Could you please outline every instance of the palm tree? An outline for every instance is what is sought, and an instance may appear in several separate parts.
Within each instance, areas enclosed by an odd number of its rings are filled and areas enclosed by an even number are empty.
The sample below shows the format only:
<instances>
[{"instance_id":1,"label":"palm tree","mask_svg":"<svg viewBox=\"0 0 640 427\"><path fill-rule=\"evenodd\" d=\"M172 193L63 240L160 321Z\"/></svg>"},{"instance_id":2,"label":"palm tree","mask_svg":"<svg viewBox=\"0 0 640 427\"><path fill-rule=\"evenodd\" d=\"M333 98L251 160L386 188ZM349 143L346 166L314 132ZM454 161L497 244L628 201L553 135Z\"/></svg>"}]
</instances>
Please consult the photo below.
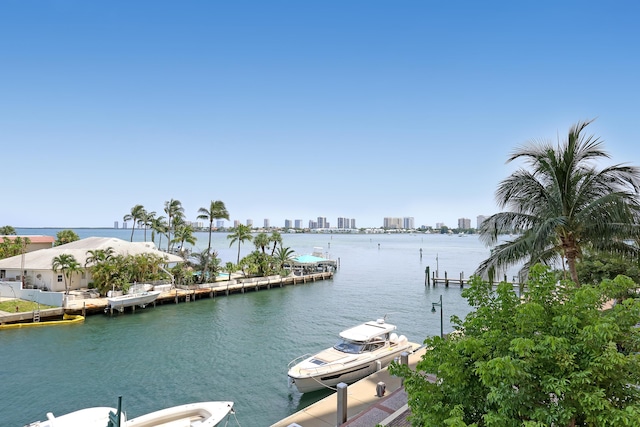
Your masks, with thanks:
<instances>
[{"instance_id":1,"label":"palm tree","mask_svg":"<svg viewBox=\"0 0 640 427\"><path fill-rule=\"evenodd\" d=\"M131 220L133 222L131 236L130 241L133 242L133 236L135 229L137 223L145 217L146 212L143 206L138 204L131 208L131 212L123 216L123 221L127 222Z\"/></svg>"},{"instance_id":2,"label":"palm tree","mask_svg":"<svg viewBox=\"0 0 640 427\"><path fill-rule=\"evenodd\" d=\"M499 234L516 232L521 234L515 239L496 246L488 259L482 262L476 273L493 275L496 269L505 268L525 261L525 269L537 263L547 263L560 257L567 264L572 281L579 286L576 262L581 256L582 248L588 245L594 251L627 255L638 255L638 247L627 242L640 238L640 207L638 196L640 185L640 168L618 164L598 170L594 165L595 161L611 157L602 149L602 143L598 138L583 135L583 129L593 121L576 123L570 130L566 141L556 147L549 143L532 144L519 148L509 157L508 162L523 158L532 170L520 169L500 183L495 196L501 208L507 207L511 210L495 214L483 222L479 230L481 240L490 245L496 244Z\"/></svg>"},{"instance_id":3,"label":"palm tree","mask_svg":"<svg viewBox=\"0 0 640 427\"><path fill-rule=\"evenodd\" d=\"M168 229L168 225L166 221L164 216L161 216L152 218L151 222L150 227L152 231L151 238L152 241L155 245L155 234L157 233L159 236L158 248L161 246L161 238L163 234L167 233Z\"/></svg>"},{"instance_id":4,"label":"palm tree","mask_svg":"<svg viewBox=\"0 0 640 427\"><path fill-rule=\"evenodd\" d=\"M208 243L207 252L211 253L211 240L213 225L213 221L216 219L225 219L229 220L229 214L223 202L218 200L214 202L212 199L208 208L203 207L199 208L198 213L197 219L209 221L209 238Z\"/></svg>"},{"instance_id":5,"label":"palm tree","mask_svg":"<svg viewBox=\"0 0 640 427\"><path fill-rule=\"evenodd\" d=\"M156 213L155 211L149 212L145 211L144 215L142 217L139 222L143 225L144 231L144 240L146 243L147 230L152 224L155 218Z\"/></svg>"},{"instance_id":6,"label":"palm tree","mask_svg":"<svg viewBox=\"0 0 640 427\"><path fill-rule=\"evenodd\" d=\"M167 235L168 243L167 252L171 251L170 250L171 241L171 232L173 223L177 217L182 217L184 210L179 200L170 199L172 200L166 201L165 200L164 211L168 216Z\"/></svg>"},{"instance_id":7,"label":"palm tree","mask_svg":"<svg viewBox=\"0 0 640 427\"><path fill-rule=\"evenodd\" d=\"M250 227L245 225L240 224L236 227L231 229L231 233L227 235L227 238L230 239L230 247L236 242L238 242L238 253L236 265L240 263L240 245L245 241L251 241L253 238Z\"/></svg>"},{"instance_id":8,"label":"palm tree","mask_svg":"<svg viewBox=\"0 0 640 427\"><path fill-rule=\"evenodd\" d=\"M262 232L258 234L253 238L253 242L256 248L261 250L264 255L265 251L266 247L270 244L270 240L268 235L266 233Z\"/></svg>"},{"instance_id":9,"label":"palm tree","mask_svg":"<svg viewBox=\"0 0 640 427\"><path fill-rule=\"evenodd\" d=\"M283 247L281 246L277 248L274 257L278 264L279 269L282 270L286 264L290 264L294 257L295 253L292 249L288 247Z\"/></svg>"},{"instance_id":10,"label":"palm tree","mask_svg":"<svg viewBox=\"0 0 640 427\"><path fill-rule=\"evenodd\" d=\"M273 231L269 239L273 244L271 255L273 256L275 252L278 245L279 243L280 247L282 247L283 241L281 234L277 231Z\"/></svg>"},{"instance_id":11,"label":"palm tree","mask_svg":"<svg viewBox=\"0 0 640 427\"><path fill-rule=\"evenodd\" d=\"M190 225L181 224L175 228L175 236L172 243L180 243L180 247L184 256L188 253L184 251L184 246L185 242L186 242L194 246L197 240L194 235L194 228Z\"/></svg>"},{"instance_id":12,"label":"palm tree","mask_svg":"<svg viewBox=\"0 0 640 427\"><path fill-rule=\"evenodd\" d=\"M88 250L87 253L88 256L85 260L85 268L90 264L96 265L110 260L114 256L115 252L113 247L109 247L105 249Z\"/></svg>"},{"instance_id":13,"label":"palm tree","mask_svg":"<svg viewBox=\"0 0 640 427\"><path fill-rule=\"evenodd\" d=\"M72 276L75 273L82 272L82 267L78 262L73 255L63 253L53 258L52 263L52 268L54 272L62 271L65 284L65 293L68 294Z\"/></svg>"}]
</instances>

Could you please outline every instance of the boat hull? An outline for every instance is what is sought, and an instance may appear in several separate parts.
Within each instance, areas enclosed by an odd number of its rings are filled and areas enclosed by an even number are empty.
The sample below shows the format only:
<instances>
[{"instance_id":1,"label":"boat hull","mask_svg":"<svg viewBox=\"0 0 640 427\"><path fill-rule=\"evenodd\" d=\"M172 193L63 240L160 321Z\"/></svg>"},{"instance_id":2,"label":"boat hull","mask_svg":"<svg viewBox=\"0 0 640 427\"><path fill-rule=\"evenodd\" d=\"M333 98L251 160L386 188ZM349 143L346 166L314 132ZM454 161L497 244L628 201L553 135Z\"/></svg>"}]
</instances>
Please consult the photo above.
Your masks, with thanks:
<instances>
[{"instance_id":1,"label":"boat hull","mask_svg":"<svg viewBox=\"0 0 640 427\"><path fill-rule=\"evenodd\" d=\"M121 310L127 307L139 306L143 308L157 299L161 292L159 291L150 291L131 295L125 295L114 297L108 298L108 308L113 309Z\"/></svg>"},{"instance_id":2,"label":"boat hull","mask_svg":"<svg viewBox=\"0 0 640 427\"><path fill-rule=\"evenodd\" d=\"M218 401L211 401L186 404L164 409L127 420L123 413L121 417L121 427L159 427L166 426L215 427L232 411L234 402ZM80 410L56 417L52 413L47 414L48 420L40 421L29 424L24 427L106 427L108 422L110 413L117 414L117 409L108 407L95 407Z\"/></svg>"},{"instance_id":3,"label":"boat hull","mask_svg":"<svg viewBox=\"0 0 640 427\"><path fill-rule=\"evenodd\" d=\"M366 355L356 359L349 363L343 364L332 364L314 369L308 369L300 368L308 359L290 369L288 374L290 382L295 386L300 393L306 393L328 388L334 388L340 383L350 384L366 377L389 365L389 363L404 352L413 352L413 344L407 344L394 349L386 348L376 354Z\"/></svg>"}]
</instances>

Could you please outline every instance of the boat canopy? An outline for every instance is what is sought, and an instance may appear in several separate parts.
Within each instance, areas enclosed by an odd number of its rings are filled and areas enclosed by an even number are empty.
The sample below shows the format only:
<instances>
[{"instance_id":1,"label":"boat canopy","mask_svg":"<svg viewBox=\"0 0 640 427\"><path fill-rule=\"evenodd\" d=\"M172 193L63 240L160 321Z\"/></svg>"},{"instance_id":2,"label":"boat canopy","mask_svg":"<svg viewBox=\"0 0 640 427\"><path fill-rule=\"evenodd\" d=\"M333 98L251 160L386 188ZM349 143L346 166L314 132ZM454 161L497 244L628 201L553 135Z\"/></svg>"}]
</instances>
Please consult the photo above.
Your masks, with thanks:
<instances>
[{"instance_id":1,"label":"boat canopy","mask_svg":"<svg viewBox=\"0 0 640 427\"><path fill-rule=\"evenodd\" d=\"M354 327L341 332L340 337L347 340L359 342L366 342L374 338L390 333L396 329L397 326L386 323L382 320L371 321Z\"/></svg>"}]
</instances>

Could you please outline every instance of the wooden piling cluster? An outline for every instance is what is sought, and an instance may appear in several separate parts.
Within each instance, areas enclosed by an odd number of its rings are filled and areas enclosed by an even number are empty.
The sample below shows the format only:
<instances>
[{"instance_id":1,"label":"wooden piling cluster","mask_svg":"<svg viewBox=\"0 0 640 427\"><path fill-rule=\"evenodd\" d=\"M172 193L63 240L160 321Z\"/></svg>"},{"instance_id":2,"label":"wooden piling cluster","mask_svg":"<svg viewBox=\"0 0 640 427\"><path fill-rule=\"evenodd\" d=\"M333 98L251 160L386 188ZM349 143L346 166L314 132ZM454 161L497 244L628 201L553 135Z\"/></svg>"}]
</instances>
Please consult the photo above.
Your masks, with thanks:
<instances>
[{"instance_id":1,"label":"wooden piling cluster","mask_svg":"<svg viewBox=\"0 0 640 427\"><path fill-rule=\"evenodd\" d=\"M447 270L444 273L444 277L437 276L438 272L437 271L430 273L430 267L426 267L425 272L425 286L430 286L433 284L434 287L439 284L444 284L446 288L450 284L459 285L462 289L465 284L469 282L469 279L464 277L464 272L460 272L458 278L449 278ZM522 287L522 285L514 280L515 281L510 282L515 287ZM506 275L505 273L503 282L509 282Z\"/></svg>"}]
</instances>

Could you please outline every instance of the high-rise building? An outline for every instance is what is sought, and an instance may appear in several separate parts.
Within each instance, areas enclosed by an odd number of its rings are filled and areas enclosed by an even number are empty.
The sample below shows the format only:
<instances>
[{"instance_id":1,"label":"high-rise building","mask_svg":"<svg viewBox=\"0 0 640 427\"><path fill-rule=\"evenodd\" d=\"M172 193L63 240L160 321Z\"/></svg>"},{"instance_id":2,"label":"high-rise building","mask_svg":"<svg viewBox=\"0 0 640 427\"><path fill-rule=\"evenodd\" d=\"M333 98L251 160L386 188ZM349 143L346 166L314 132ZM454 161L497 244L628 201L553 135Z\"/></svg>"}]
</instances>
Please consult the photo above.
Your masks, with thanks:
<instances>
[{"instance_id":1,"label":"high-rise building","mask_svg":"<svg viewBox=\"0 0 640 427\"><path fill-rule=\"evenodd\" d=\"M317 220L317 228L329 228L326 218L327 217L318 217Z\"/></svg>"},{"instance_id":2,"label":"high-rise building","mask_svg":"<svg viewBox=\"0 0 640 427\"><path fill-rule=\"evenodd\" d=\"M350 221L351 222L350 227L352 229L356 229L356 221L353 217Z\"/></svg>"},{"instance_id":3,"label":"high-rise building","mask_svg":"<svg viewBox=\"0 0 640 427\"><path fill-rule=\"evenodd\" d=\"M265 220L264 218L264 228L270 228L270 221L267 217Z\"/></svg>"},{"instance_id":4,"label":"high-rise building","mask_svg":"<svg viewBox=\"0 0 640 427\"><path fill-rule=\"evenodd\" d=\"M477 229L481 229L480 228L483 223L487 218L487 217L483 215L478 215L476 219L477 224L476 227Z\"/></svg>"},{"instance_id":5,"label":"high-rise building","mask_svg":"<svg viewBox=\"0 0 640 427\"><path fill-rule=\"evenodd\" d=\"M118 229L119 224L118 221L114 221L114 228L117 229Z\"/></svg>"},{"instance_id":6,"label":"high-rise building","mask_svg":"<svg viewBox=\"0 0 640 427\"><path fill-rule=\"evenodd\" d=\"M402 227L402 218L396 217L385 217L383 221L383 227L389 229L401 229Z\"/></svg>"},{"instance_id":7,"label":"high-rise building","mask_svg":"<svg viewBox=\"0 0 640 427\"><path fill-rule=\"evenodd\" d=\"M294 223L294 228L298 229L302 229L303 228L302 224L302 220L300 219L296 219Z\"/></svg>"},{"instance_id":8,"label":"high-rise building","mask_svg":"<svg viewBox=\"0 0 640 427\"><path fill-rule=\"evenodd\" d=\"M289 219L285 219L284 223L284 227L287 228L292 228L292 221Z\"/></svg>"},{"instance_id":9,"label":"high-rise building","mask_svg":"<svg viewBox=\"0 0 640 427\"><path fill-rule=\"evenodd\" d=\"M234 220L234 228L236 228L241 224L239 220Z\"/></svg>"},{"instance_id":10,"label":"high-rise building","mask_svg":"<svg viewBox=\"0 0 640 427\"><path fill-rule=\"evenodd\" d=\"M224 228L224 220L216 220L216 228Z\"/></svg>"},{"instance_id":11,"label":"high-rise building","mask_svg":"<svg viewBox=\"0 0 640 427\"><path fill-rule=\"evenodd\" d=\"M246 220L246 224L248 227L252 227L253 225L253 221L252 219L248 219Z\"/></svg>"},{"instance_id":12,"label":"high-rise building","mask_svg":"<svg viewBox=\"0 0 640 427\"><path fill-rule=\"evenodd\" d=\"M407 230L411 230L415 229L415 224L414 217L407 217L403 218L403 228Z\"/></svg>"},{"instance_id":13,"label":"high-rise building","mask_svg":"<svg viewBox=\"0 0 640 427\"><path fill-rule=\"evenodd\" d=\"M471 227L471 220L467 218L459 218L458 221L458 228L461 229L470 229Z\"/></svg>"}]
</instances>

